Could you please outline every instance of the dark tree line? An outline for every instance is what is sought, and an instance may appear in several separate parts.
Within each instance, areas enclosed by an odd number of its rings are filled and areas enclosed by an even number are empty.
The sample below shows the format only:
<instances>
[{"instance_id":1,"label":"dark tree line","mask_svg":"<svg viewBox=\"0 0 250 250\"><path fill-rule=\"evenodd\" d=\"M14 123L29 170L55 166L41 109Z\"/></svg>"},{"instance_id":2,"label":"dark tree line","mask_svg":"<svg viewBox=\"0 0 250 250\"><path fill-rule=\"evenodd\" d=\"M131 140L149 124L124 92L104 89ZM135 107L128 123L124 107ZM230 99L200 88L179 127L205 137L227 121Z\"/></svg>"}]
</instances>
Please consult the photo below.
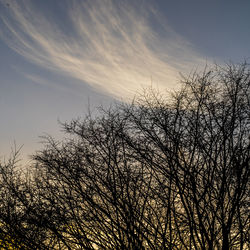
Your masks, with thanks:
<instances>
[{"instance_id":1,"label":"dark tree line","mask_svg":"<svg viewBox=\"0 0 250 250\"><path fill-rule=\"evenodd\" d=\"M7 162L0 164L0 245L5 248L42 249L230 249L249 249L250 231L249 203L250 191L249 186L250 76L249 66L245 63L240 65L217 66L200 74L196 73L182 80L182 88L168 97L150 89L129 104L118 104L107 110L101 110L100 115L92 118L90 114L83 120L73 120L62 125L69 138L58 142L49 136L44 138L44 148L33 156L33 163L26 172L18 170L15 155Z\"/></svg>"}]
</instances>

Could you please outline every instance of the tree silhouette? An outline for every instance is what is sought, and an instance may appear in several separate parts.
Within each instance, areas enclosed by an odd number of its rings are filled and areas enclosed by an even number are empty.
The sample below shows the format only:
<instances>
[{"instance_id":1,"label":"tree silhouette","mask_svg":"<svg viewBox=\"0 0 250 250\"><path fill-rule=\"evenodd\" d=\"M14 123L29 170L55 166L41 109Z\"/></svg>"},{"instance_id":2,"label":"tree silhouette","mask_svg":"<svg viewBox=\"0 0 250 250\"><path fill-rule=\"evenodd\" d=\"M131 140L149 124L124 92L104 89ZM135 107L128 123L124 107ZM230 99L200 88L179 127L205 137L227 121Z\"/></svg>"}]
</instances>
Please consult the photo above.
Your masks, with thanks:
<instances>
[{"instance_id":1,"label":"tree silhouette","mask_svg":"<svg viewBox=\"0 0 250 250\"><path fill-rule=\"evenodd\" d=\"M249 66L245 63L240 65L217 66L200 74L195 73L187 78L183 77L181 90L166 97L153 90L147 90L130 104L118 104L107 110L102 109L97 117L88 116L83 120L73 120L69 123L62 124L68 139L57 141L50 136L44 137L44 148L33 156L34 164L28 168L27 173L18 173L14 159L7 164L1 164L0 181L1 189L0 226L1 244L5 247L9 245L31 249L204 249L249 249L249 178L250 76Z\"/></svg>"},{"instance_id":2,"label":"tree silhouette","mask_svg":"<svg viewBox=\"0 0 250 250\"><path fill-rule=\"evenodd\" d=\"M201 75L195 74L188 78L183 80L183 89L174 96L171 104L166 103L155 95L144 98L144 105L135 105L134 109L129 109L128 114L138 134L142 134L142 141L137 142L137 138L131 139L130 144L144 160L154 162L156 172L164 181L163 188L172 191L173 199L170 217L174 218L174 222L169 225L173 232L179 234L179 240L184 248L209 249L217 248L227 249L236 246L242 249L249 236L249 216L248 212L249 192L249 89L249 71L245 64L240 66L230 65L226 68L216 68L212 71L205 72ZM170 200L163 198L166 202ZM154 154L154 159L150 156Z\"/></svg>"}]
</instances>

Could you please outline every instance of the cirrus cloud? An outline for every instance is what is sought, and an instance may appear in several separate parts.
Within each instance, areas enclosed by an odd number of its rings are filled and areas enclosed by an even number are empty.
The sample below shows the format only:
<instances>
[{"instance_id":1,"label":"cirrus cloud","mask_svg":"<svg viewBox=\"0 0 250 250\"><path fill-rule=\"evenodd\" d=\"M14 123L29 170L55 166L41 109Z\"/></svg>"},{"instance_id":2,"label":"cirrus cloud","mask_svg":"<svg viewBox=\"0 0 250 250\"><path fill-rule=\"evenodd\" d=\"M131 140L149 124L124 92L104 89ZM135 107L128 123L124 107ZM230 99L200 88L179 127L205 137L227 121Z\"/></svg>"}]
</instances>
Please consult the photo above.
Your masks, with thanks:
<instances>
[{"instance_id":1,"label":"cirrus cloud","mask_svg":"<svg viewBox=\"0 0 250 250\"><path fill-rule=\"evenodd\" d=\"M188 71L192 68L206 63L188 42L171 29L159 11L148 1L138 1L134 3L127 1L97 0L67 2L67 7L63 7L63 21L55 14L54 18L48 18L44 10L39 10L34 1L25 0L11 1L10 6L1 15L1 24L2 28L1 37L10 47L30 61L58 73L67 75L113 96L126 98L133 96L135 92L141 88L151 84L151 80L160 89L167 89L174 88L180 71ZM5 2L0 0L1 4Z\"/></svg>"}]
</instances>

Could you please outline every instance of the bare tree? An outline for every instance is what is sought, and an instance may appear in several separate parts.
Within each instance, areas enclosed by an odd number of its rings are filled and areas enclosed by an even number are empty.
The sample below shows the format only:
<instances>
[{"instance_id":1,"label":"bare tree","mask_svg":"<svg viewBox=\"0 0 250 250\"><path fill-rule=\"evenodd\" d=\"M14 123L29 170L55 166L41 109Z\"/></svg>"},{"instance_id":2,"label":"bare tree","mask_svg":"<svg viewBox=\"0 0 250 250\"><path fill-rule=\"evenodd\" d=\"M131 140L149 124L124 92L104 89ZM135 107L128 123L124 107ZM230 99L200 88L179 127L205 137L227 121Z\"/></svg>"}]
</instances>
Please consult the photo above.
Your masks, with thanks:
<instances>
[{"instance_id":1,"label":"bare tree","mask_svg":"<svg viewBox=\"0 0 250 250\"><path fill-rule=\"evenodd\" d=\"M83 122L76 120L63 126L72 138L60 144L48 136L47 141L46 148L33 157L37 163L36 169L40 172L36 181L44 192L42 200L55 211L55 216L63 216L58 220L63 221L62 228L55 228L56 235L64 240L63 244L71 249L75 247L90 248L133 249L142 249L146 248L157 249L161 243L160 236L163 230L159 227L162 217L159 212L164 210L154 198L154 182L153 172L149 162L137 161L134 150L128 145L125 136L128 124L127 119L123 117L115 110L110 110L102 117L93 119L89 117Z\"/></svg>"},{"instance_id":2,"label":"bare tree","mask_svg":"<svg viewBox=\"0 0 250 250\"><path fill-rule=\"evenodd\" d=\"M37 195L37 191L33 185L31 176L29 172L23 173L18 165L18 158L19 150L14 149L10 158L7 162L0 164L0 246L5 249L21 249L19 248L32 249L44 248L48 242L45 243L47 229L44 229L38 222L36 215L39 215L39 211L41 212L41 207L37 210L35 207L39 198Z\"/></svg>"},{"instance_id":3,"label":"bare tree","mask_svg":"<svg viewBox=\"0 0 250 250\"><path fill-rule=\"evenodd\" d=\"M176 232L179 236L179 241L184 248L206 249L223 248L221 249L237 248L244 249L249 239L249 129L250 113L249 105L250 97L250 75L248 65L229 65L225 68L216 67L211 71L206 71L200 75L196 73L183 80L183 89L174 95L171 102L167 102L154 93L143 98L131 108L125 108L126 115L131 121L134 130L140 139L136 138L129 138L128 142L141 157L141 160L153 162L154 169L159 178L159 183L165 191L172 190L171 211L169 215L173 220L169 219L169 232Z\"/></svg>"},{"instance_id":4,"label":"bare tree","mask_svg":"<svg viewBox=\"0 0 250 250\"><path fill-rule=\"evenodd\" d=\"M167 97L151 90L146 91L131 104L120 104L108 110L102 110L99 116L92 118L90 114L85 120L76 120L62 125L69 138L59 142L49 136L45 137L44 148L33 156L34 162L25 176L15 171L15 161L1 166L1 191L0 224L1 244L23 247L30 249L188 249L249 249L249 178L250 76L249 66L245 63L240 65L228 65L224 68L217 66L200 74L196 73L183 79L181 90Z\"/></svg>"}]
</instances>

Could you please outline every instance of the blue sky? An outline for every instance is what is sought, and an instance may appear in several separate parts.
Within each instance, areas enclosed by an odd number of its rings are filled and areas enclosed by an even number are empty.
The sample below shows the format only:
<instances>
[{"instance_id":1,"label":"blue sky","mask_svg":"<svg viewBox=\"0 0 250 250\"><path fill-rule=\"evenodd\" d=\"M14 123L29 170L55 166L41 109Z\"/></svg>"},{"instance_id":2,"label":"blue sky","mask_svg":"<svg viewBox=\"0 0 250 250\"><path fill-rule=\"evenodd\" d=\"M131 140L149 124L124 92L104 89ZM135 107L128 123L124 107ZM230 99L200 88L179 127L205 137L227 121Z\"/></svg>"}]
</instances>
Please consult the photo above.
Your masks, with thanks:
<instances>
[{"instance_id":1,"label":"blue sky","mask_svg":"<svg viewBox=\"0 0 250 250\"><path fill-rule=\"evenodd\" d=\"M143 88L151 84L161 90L172 90L178 88L179 72L186 73L202 68L206 65L214 62L221 63L231 61L236 62L249 61L250 51L250 1L246 0L233 1L229 0L174 0L140 0L136 1L124 0L74 0L0 0L0 157L8 156L11 147L15 141L18 146L23 145L22 156L26 160L28 155L40 148L38 136L48 133L58 138L62 137L58 120L65 121L86 114L89 105L92 110L94 106L108 105L115 100L129 101L133 96Z\"/></svg>"}]
</instances>

